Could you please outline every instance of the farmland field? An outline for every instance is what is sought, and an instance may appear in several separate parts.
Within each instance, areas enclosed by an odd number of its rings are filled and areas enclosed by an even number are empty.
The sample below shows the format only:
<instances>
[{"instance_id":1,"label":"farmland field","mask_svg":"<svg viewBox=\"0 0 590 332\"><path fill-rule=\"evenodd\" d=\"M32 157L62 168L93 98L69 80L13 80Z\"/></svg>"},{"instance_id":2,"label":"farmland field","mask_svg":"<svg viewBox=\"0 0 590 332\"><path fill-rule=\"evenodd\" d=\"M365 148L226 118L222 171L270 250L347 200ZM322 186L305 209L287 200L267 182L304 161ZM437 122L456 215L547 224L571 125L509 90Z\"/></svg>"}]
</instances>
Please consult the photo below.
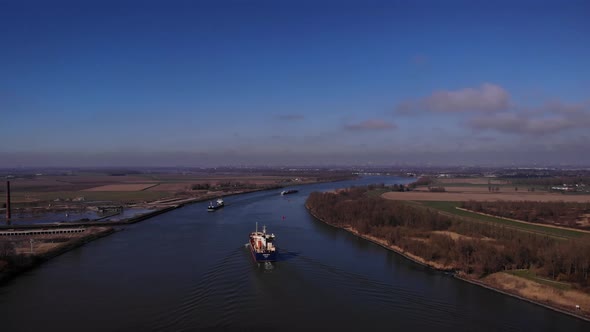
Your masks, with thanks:
<instances>
[{"instance_id":1,"label":"farmland field","mask_svg":"<svg viewBox=\"0 0 590 332\"><path fill-rule=\"evenodd\" d=\"M590 195L569 195L558 193L546 193L514 191L510 192L488 192L486 188L485 191L481 191L445 192L414 191L404 192L388 192L383 194L382 197L393 200L428 201L467 201L471 200L480 201L494 201L498 200L513 201L543 201L547 202L551 201L580 202L590 202Z\"/></svg>"},{"instance_id":2,"label":"farmland field","mask_svg":"<svg viewBox=\"0 0 590 332\"><path fill-rule=\"evenodd\" d=\"M563 238L574 238L584 236L588 236L587 232L571 229L552 227L540 224L535 224L522 222L496 217L484 215L468 211L457 209L458 203L454 202L432 201L421 201L420 204L439 210L443 212L461 217L465 217L475 221L487 223L491 223L528 232Z\"/></svg>"},{"instance_id":3,"label":"farmland field","mask_svg":"<svg viewBox=\"0 0 590 332\"><path fill-rule=\"evenodd\" d=\"M147 189L158 185L157 183L139 184L134 184L131 183L127 184L113 184L95 187L83 190L86 191L118 191L122 192L133 191L142 191Z\"/></svg>"}]
</instances>

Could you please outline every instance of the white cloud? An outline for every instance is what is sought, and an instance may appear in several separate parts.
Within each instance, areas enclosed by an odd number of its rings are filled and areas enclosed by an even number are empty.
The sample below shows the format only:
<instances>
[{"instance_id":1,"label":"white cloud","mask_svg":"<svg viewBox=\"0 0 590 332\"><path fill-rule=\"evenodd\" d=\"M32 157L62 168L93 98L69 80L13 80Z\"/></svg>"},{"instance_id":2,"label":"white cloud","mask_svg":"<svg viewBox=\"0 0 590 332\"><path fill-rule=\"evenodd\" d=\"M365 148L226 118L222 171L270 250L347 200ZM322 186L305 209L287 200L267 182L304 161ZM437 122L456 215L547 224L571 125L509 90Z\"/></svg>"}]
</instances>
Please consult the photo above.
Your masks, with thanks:
<instances>
[{"instance_id":1,"label":"white cloud","mask_svg":"<svg viewBox=\"0 0 590 332\"><path fill-rule=\"evenodd\" d=\"M448 113L457 112L497 112L507 110L510 104L510 96L508 92L500 86L489 83L485 83L477 88L465 88L458 90L441 90L433 92L430 96L425 97L414 100L403 101L396 106L396 111L402 113L410 113L423 111L432 112L444 112Z\"/></svg>"},{"instance_id":2,"label":"white cloud","mask_svg":"<svg viewBox=\"0 0 590 332\"><path fill-rule=\"evenodd\" d=\"M573 129L582 128L590 128L590 113L584 109L588 106L584 104L567 104L553 101L543 104L540 108L527 109L511 112L505 112L489 115L482 115L472 118L467 121L467 126L473 129L482 130L491 130L505 133L535 135L543 135L554 134Z\"/></svg>"}]
</instances>

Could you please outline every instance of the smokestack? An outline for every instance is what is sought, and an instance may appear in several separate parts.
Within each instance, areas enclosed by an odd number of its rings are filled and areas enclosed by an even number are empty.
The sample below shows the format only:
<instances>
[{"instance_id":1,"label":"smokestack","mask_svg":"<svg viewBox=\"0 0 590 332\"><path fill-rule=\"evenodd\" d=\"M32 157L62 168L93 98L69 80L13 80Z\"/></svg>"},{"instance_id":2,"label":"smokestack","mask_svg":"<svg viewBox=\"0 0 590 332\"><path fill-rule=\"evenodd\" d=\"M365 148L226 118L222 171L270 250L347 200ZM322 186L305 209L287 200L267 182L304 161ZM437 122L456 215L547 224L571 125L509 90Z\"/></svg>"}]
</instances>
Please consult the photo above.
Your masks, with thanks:
<instances>
[{"instance_id":1,"label":"smokestack","mask_svg":"<svg viewBox=\"0 0 590 332\"><path fill-rule=\"evenodd\" d=\"M11 216L11 211L10 192L10 181L6 181L6 187L7 191L6 196L6 219L9 220L10 220Z\"/></svg>"}]
</instances>

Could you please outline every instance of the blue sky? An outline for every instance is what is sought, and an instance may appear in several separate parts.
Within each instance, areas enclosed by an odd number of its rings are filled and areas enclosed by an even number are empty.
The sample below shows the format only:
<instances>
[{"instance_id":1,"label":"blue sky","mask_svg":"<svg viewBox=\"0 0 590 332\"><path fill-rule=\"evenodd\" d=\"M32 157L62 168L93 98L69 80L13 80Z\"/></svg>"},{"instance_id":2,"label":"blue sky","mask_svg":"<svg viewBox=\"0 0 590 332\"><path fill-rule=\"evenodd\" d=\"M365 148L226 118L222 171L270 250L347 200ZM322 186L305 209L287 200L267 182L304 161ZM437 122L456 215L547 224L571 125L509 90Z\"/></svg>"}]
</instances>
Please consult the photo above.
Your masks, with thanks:
<instances>
[{"instance_id":1,"label":"blue sky","mask_svg":"<svg viewBox=\"0 0 590 332\"><path fill-rule=\"evenodd\" d=\"M590 42L590 2L582 1L188 1L0 1L0 167L29 166L162 166L376 164L579 164L590 165Z\"/></svg>"}]
</instances>

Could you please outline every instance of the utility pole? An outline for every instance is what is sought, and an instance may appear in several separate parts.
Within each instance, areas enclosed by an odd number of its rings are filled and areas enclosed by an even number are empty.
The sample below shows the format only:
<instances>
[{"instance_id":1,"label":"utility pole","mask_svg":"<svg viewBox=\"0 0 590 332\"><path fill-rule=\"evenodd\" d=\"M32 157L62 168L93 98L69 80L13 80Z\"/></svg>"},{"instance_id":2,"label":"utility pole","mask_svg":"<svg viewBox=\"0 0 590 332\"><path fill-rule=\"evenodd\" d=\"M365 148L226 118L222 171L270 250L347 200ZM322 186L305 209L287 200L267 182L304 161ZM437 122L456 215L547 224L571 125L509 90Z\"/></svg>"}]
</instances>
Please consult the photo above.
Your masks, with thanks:
<instances>
[{"instance_id":1,"label":"utility pole","mask_svg":"<svg viewBox=\"0 0 590 332\"><path fill-rule=\"evenodd\" d=\"M10 181L6 181L6 187L7 191L6 196L6 218L8 222L11 218L11 211L10 192Z\"/></svg>"}]
</instances>

